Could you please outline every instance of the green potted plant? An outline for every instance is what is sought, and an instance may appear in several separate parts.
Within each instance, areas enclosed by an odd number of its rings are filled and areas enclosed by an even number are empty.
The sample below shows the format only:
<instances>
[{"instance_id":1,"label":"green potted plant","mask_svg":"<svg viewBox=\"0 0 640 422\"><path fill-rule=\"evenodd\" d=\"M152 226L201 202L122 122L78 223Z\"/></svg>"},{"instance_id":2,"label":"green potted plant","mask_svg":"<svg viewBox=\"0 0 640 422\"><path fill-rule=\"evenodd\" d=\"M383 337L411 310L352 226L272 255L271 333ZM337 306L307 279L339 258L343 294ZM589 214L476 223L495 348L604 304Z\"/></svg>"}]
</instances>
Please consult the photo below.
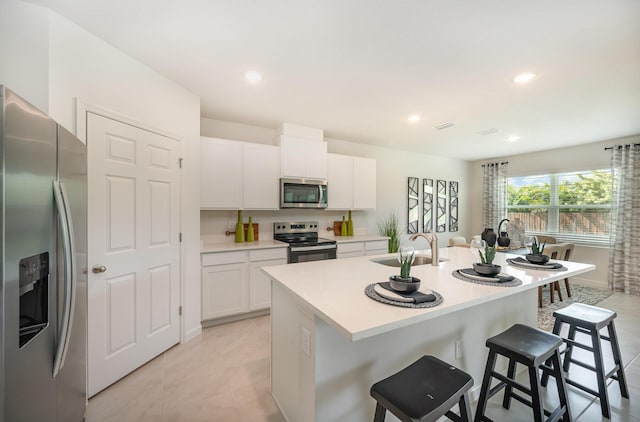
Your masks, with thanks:
<instances>
[{"instance_id":1,"label":"green potted plant","mask_svg":"<svg viewBox=\"0 0 640 422\"><path fill-rule=\"evenodd\" d=\"M484 248L484 254L482 249L478 249L479 258L481 262L473 264L473 268L478 274L490 276L496 275L500 273L501 269L500 265L492 264L496 254L496 246L490 246L485 243Z\"/></svg>"},{"instance_id":2,"label":"green potted plant","mask_svg":"<svg viewBox=\"0 0 640 422\"><path fill-rule=\"evenodd\" d=\"M399 227L398 218L395 212L391 212L388 217L383 217L379 218L377 223L379 232L381 235L389 237L388 244L388 252L393 253L397 252L399 247Z\"/></svg>"},{"instance_id":3,"label":"green potted plant","mask_svg":"<svg viewBox=\"0 0 640 422\"><path fill-rule=\"evenodd\" d=\"M549 256L543 254L546 244L543 242L540 244L535 236L532 241L531 248L531 253L526 255L527 261L537 264L544 264L549 261Z\"/></svg>"},{"instance_id":4,"label":"green potted plant","mask_svg":"<svg viewBox=\"0 0 640 422\"><path fill-rule=\"evenodd\" d=\"M399 247L398 256L398 261L400 264L400 276L394 275L389 278L391 288L398 291L409 292L416 291L419 287L420 283L420 279L410 276L410 270L415 258L415 249L409 246Z\"/></svg>"}]
</instances>

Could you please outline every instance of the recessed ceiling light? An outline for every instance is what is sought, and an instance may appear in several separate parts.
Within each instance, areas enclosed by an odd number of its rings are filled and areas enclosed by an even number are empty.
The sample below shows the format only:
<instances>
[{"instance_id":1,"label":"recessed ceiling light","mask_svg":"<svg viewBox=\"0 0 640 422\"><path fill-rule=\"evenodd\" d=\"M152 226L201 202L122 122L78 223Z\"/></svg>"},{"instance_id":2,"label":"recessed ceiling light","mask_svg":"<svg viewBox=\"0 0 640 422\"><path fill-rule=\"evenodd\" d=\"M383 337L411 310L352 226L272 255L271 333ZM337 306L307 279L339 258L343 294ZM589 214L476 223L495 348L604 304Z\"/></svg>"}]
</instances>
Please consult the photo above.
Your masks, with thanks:
<instances>
[{"instance_id":1,"label":"recessed ceiling light","mask_svg":"<svg viewBox=\"0 0 640 422\"><path fill-rule=\"evenodd\" d=\"M518 84L524 84L528 82L529 82L536 77L536 74L532 72L524 72L514 77L513 81Z\"/></svg>"},{"instance_id":2,"label":"recessed ceiling light","mask_svg":"<svg viewBox=\"0 0 640 422\"><path fill-rule=\"evenodd\" d=\"M506 139L510 142L514 142L519 140L520 138L520 136L516 135L511 135Z\"/></svg>"},{"instance_id":3,"label":"recessed ceiling light","mask_svg":"<svg viewBox=\"0 0 640 422\"><path fill-rule=\"evenodd\" d=\"M411 123L416 123L420 121L421 119L422 118L418 115L413 114L415 115L411 115L408 117L408 121Z\"/></svg>"},{"instance_id":4,"label":"recessed ceiling light","mask_svg":"<svg viewBox=\"0 0 640 422\"><path fill-rule=\"evenodd\" d=\"M244 75L246 80L252 83L257 83L261 82L262 78L261 74L259 72L255 71L247 71Z\"/></svg>"}]
</instances>

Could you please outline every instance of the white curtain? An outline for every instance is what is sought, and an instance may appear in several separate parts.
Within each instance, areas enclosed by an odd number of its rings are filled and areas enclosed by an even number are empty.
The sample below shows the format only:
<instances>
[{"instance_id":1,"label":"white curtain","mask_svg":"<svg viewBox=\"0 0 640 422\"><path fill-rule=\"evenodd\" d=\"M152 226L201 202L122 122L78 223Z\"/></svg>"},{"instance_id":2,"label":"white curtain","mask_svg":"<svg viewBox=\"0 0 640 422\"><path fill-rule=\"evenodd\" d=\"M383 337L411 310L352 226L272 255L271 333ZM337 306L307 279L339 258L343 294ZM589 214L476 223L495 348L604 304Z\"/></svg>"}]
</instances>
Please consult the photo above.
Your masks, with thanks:
<instances>
[{"instance_id":1,"label":"white curtain","mask_svg":"<svg viewBox=\"0 0 640 422\"><path fill-rule=\"evenodd\" d=\"M631 294L640 295L640 144L613 147L611 162L613 182L610 239L608 285L613 290Z\"/></svg>"},{"instance_id":2,"label":"white curtain","mask_svg":"<svg viewBox=\"0 0 640 422\"><path fill-rule=\"evenodd\" d=\"M500 220L507 217L507 172L508 162L502 162L500 163L489 163L483 165L483 228L492 228L496 231Z\"/></svg>"}]
</instances>

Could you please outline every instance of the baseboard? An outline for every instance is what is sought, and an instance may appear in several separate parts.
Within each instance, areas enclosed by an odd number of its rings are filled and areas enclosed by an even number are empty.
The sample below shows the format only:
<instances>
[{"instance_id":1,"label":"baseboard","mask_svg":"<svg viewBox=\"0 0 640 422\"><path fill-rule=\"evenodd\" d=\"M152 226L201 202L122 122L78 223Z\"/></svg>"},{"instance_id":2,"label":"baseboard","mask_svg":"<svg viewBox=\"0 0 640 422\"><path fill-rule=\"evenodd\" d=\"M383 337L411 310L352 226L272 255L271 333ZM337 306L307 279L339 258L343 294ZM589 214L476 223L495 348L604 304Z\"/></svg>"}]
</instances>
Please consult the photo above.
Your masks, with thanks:
<instances>
[{"instance_id":1,"label":"baseboard","mask_svg":"<svg viewBox=\"0 0 640 422\"><path fill-rule=\"evenodd\" d=\"M202 321L201 326L205 328L228 323L242 320L270 314L270 308L265 309L231 316L213 319Z\"/></svg>"},{"instance_id":2,"label":"baseboard","mask_svg":"<svg viewBox=\"0 0 640 422\"><path fill-rule=\"evenodd\" d=\"M598 289L609 290L607 281L603 281L576 277L571 277L569 280L570 283L576 283L584 286Z\"/></svg>"},{"instance_id":3,"label":"baseboard","mask_svg":"<svg viewBox=\"0 0 640 422\"><path fill-rule=\"evenodd\" d=\"M199 324L198 325L185 333L184 337L181 342L181 343L185 343L201 335L202 333L202 326L203 325Z\"/></svg>"}]
</instances>

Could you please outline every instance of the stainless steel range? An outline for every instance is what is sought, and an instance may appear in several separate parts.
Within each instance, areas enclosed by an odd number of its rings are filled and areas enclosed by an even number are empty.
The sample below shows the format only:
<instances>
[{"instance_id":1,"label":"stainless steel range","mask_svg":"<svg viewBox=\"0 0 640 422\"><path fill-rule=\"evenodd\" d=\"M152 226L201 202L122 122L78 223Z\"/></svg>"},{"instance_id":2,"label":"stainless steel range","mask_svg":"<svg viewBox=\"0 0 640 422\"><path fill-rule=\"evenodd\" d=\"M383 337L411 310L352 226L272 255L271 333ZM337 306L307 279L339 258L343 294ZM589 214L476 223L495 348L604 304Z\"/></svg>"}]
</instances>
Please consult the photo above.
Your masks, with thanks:
<instances>
[{"instance_id":1,"label":"stainless steel range","mask_svg":"<svg viewBox=\"0 0 640 422\"><path fill-rule=\"evenodd\" d=\"M337 245L335 240L322 239L318 237L319 222L315 221L309 222L278 222L274 223L274 239L283 242L289 243L288 254L288 263L293 263L332 259L336 259Z\"/></svg>"}]
</instances>

